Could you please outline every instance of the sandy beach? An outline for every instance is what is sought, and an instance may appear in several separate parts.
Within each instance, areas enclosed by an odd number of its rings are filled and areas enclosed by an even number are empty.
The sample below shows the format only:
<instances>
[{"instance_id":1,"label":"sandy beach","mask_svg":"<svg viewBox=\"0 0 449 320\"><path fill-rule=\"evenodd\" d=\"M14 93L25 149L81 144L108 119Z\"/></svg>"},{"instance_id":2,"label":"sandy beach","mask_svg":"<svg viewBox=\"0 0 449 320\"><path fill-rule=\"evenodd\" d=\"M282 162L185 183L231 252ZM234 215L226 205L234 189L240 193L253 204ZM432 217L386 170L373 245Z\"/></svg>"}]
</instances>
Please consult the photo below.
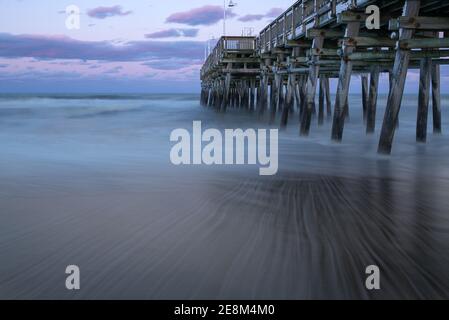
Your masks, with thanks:
<instances>
[{"instance_id":1,"label":"sandy beach","mask_svg":"<svg viewBox=\"0 0 449 320\"><path fill-rule=\"evenodd\" d=\"M310 138L299 138L296 114L286 131L280 132L279 173L271 177L260 177L255 166L208 166L176 167L169 162L169 132L175 128L189 128L194 120L202 120L208 127L228 128L268 127L265 122L244 111L231 110L225 115L198 107L197 96L114 97L1 97L0 102L0 249L0 299L314 299L384 299L449 298L449 147L445 136L430 136L428 145L417 145L414 140L415 96L405 97L393 155L387 158L376 154L378 133L371 137L365 136L358 96L351 96L351 118L346 126L343 144L330 143L330 122L319 128L314 120ZM64 287L66 265L77 264L81 270L81 290L72 293ZM377 264L381 270L381 291L367 291L364 285L366 265ZM449 127L448 118L444 115L443 129ZM385 97L381 97L378 105L385 106Z\"/></svg>"}]
</instances>

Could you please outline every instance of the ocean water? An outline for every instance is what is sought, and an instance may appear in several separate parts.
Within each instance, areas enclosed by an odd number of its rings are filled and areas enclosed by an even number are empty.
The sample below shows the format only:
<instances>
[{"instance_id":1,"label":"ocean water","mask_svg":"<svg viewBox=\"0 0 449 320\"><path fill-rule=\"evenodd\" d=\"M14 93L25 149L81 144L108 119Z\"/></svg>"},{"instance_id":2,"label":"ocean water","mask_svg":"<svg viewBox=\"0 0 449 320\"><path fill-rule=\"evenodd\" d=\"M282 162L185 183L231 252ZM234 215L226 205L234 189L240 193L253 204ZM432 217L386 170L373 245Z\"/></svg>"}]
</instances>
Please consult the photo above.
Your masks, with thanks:
<instances>
[{"instance_id":1,"label":"ocean water","mask_svg":"<svg viewBox=\"0 0 449 320\"><path fill-rule=\"evenodd\" d=\"M201 120L204 128L278 128L248 111L231 109L225 115L199 106L198 95L1 95L0 104L0 298L45 299L214 299L218 298L245 299L259 298L284 299L341 298L345 299L418 298L449 298L449 137L448 96L443 97L443 135L431 133L432 120L429 114L428 144L416 144L415 135L417 96L404 96L392 156L381 156L376 153L378 138L386 97L380 96L375 135L367 136L363 125L360 96L350 96L350 117L346 124L342 143L330 142L330 120L320 127L314 117L310 137L299 137L298 114L291 115L287 130L279 131L279 172L274 176L259 176L257 166L175 166L170 163L170 132L177 128L191 129L193 120ZM81 291L65 290L65 266L76 264L81 268ZM381 290L369 291L365 288L365 267L373 264L379 266L381 273Z\"/></svg>"}]
</instances>

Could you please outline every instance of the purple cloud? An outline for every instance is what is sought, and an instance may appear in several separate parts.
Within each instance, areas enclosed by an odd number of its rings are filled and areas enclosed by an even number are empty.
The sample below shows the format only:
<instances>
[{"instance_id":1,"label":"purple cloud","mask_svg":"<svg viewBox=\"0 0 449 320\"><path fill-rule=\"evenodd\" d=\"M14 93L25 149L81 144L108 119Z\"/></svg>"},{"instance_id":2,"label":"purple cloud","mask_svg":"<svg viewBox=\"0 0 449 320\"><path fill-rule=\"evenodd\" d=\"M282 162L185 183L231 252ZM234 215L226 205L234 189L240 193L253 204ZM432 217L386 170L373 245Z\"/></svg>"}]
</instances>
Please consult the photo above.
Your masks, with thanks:
<instances>
[{"instance_id":1,"label":"purple cloud","mask_svg":"<svg viewBox=\"0 0 449 320\"><path fill-rule=\"evenodd\" d=\"M0 33L0 57L11 58L15 58L30 57L42 60L57 59L68 59L110 61L145 61L151 59L164 59L177 58L200 59L204 53L204 43L197 41L132 41L118 44L114 44L108 41L82 41L63 36L23 35L13 35L5 33Z\"/></svg>"},{"instance_id":2,"label":"purple cloud","mask_svg":"<svg viewBox=\"0 0 449 320\"><path fill-rule=\"evenodd\" d=\"M249 14L244 16L243 16L238 19L238 20L243 22L258 21L264 18L266 16L262 14Z\"/></svg>"},{"instance_id":3,"label":"purple cloud","mask_svg":"<svg viewBox=\"0 0 449 320\"><path fill-rule=\"evenodd\" d=\"M212 25L223 19L223 8L220 6L207 5L202 7L192 9L188 11L181 12L175 13L169 16L166 20L167 23L177 23L189 25L193 26L202 25ZM232 18L236 16L231 10L227 10L227 17Z\"/></svg>"},{"instance_id":4,"label":"purple cloud","mask_svg":"<svg viewBox=\"0 0 449 320\"><path fill-rule=\"evenodd\" d=\"M265 18L276 18L284 12L284 10L280 8L272 8L265 14L250 14L240 17L238 20L242 22L246 22L257 21L261 20Z\"/></svg>"},{"instance_id":5,"label":"purple cloud","mask_svg":"<svg viewBox=\"0 0 449 320\"><path fill-rule=\"evenodd\" d=\"M115 74L120 72L123 68L124 67L118 66L116 67L115 67L104 72L104 74Z\"/></svg>"},{"instance_id":6,"label":"purple cloud","mask_svg":"<svg viewBox=\"0 0 449 320\"><path fill-rule=\"evenodd\" d=\"M282 8L273 8L269 10L265 16L265 17L272 18L276 18L281 15L284 11Z\"/></svg>"},{"instance_id":7,"label":"purple cloud","mask_svg":"<svg viewBox=\"0 0 449 320\"><path fill-rule=\"evenodd\" d=\"M167 60L159 60L149 61L142 64L142 65L147 66L153 69L160 70L177 70L193 66L191 65L201 66L202 64L202 60L198 59L194 60L180 59L169 59Z\"/></svg>"},{"instance_id":8,"label":"purple cloud","mask_svg":"<svg viewBox=\"0 0 449 320\"><path fill-rule=\"evenodd\" d=\"M146 38L153 39L163 38L184 37L196 37L199 31L199 29L176 29L172 28L174 29L168 29L148 34L145 35Z\"/></svg>"},{"instance_id":9,"label":"purple cloud","mask_svg":"<svg viewBox=\"0 0 449 320\"><path fill-rule=\"evenodd\" d=\"M116 16L124 16L128 15L132 13L132 11L123 11L122 7L120 6L113 6L111 7L99 7L92 9L87 12L88 16L98 19L103 19Z\"/></svg>"}]
</instances>

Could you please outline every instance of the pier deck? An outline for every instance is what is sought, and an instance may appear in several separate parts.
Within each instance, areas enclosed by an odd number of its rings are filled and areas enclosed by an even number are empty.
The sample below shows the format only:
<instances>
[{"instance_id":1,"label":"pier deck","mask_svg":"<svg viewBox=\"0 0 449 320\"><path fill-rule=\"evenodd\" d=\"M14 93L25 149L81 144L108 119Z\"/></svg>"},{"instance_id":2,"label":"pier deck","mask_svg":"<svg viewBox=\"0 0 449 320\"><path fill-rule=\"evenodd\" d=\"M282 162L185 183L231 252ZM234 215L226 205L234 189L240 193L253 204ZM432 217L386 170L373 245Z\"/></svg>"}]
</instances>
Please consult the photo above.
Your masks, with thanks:
<instances>
[{"instance_id":1,"label":"pier deck","mask_svg":"<svg viewBox=\"0 0 449 320\"><path fill-rule=\"evenodd\" d=\"M395 0L391 1L377 0L301 0L296 2L281 15L262 30L257 37L221 37L201 69L201 104L224 111L229 107L238 107L256 111L259 116L269 112L269 122L275 122L277 113L281 115L280 126L285 127L292 111L297 110L300 115L300 135L308 136L312 119L317 114L318 124L322 124L325 114L333 119L331 138L336 141L342 140L345 120L348 114L348 97L351 75L360 74L362 90L362 105L367 134L374 133L378 91L379 73L386 72L390 74L390 90L378 148L379 153L389 154L391 150L408 69L413 68L420 70L420 77L416 137L418 142L426 142L429 102L432 98L433 133L441 133L440 65L449 63L449 1ZM371 4L380 8L380 28L370 29L366 23L371 14ZM330 99L329 78L338 78L338 85L333 106Z\"/></svg>"}]
</instances>

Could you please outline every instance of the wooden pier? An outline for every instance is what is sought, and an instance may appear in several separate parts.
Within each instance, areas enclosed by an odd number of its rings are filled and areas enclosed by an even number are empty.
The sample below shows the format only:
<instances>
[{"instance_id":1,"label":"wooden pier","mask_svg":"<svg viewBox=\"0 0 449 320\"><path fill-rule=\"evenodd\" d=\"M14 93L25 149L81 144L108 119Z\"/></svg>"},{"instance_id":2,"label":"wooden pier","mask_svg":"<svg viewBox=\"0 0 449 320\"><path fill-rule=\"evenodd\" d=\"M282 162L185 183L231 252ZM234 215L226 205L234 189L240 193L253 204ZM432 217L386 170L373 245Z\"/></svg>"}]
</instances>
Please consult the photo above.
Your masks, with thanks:
<instances>
[{"instance_id":1,"label":"wooden pier","mask_svg":"<svg viewBox=\"0 0 449 320\"><path fill-rule=\"evenodd\" d=\"M224 112L228 107L243 108L254 111L260 116L267 114L272 124L280 114L280 128L286 127L291 116L299 114L299 132L303 137L309 134L312 118L317 117L319 126L323 124L325 116L333 120L331 138L336 141L342 141L345 119L349 116L348 95L352 74L360 75L362 91L362 107L367 135L375 132L379 74L385 72L390 74L390 88L378 148L379 153L389 154L391 151L408 70L412 68L420 70L419 91L416 136L418 142L426 142L429 102L432 98L433 133L441 133L440 65L449 63L449 1L421 0L301 0L296 2L279 17L261 31L257 37L221 37L201 69L201 104ZM366 24L371 12L366 10L371 5L376 5L380 10L380 29L369 29ZM332 107L329 78L338 78L338 84L334 102ZM318 99L318 111L315 107Z\"/></svg>"}]
</instances>

